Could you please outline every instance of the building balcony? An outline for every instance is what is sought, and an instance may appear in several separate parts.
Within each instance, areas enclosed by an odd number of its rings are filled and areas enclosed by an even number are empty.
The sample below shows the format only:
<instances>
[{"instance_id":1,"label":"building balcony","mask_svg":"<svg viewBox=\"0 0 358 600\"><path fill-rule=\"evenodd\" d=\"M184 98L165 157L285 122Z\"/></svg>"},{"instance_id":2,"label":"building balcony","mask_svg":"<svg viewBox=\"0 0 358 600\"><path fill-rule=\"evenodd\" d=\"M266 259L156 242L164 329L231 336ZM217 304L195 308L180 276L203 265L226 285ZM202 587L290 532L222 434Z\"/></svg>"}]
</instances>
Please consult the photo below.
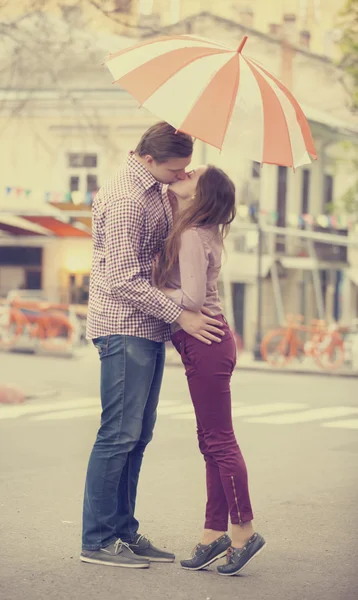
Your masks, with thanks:
<instances>
[{"instance_id":1,"label":"building balcony","mask_svg":"<svg viewBox=\"0 0 358 600\"><path fill-rule=\"evenodd\" d=\"M294 236L287 235L287 231L283 230L282 236L278 233L264 232L262 238L262 254L276 257L279 259L283 257L315 259L318 263L326 263L334 265L348 265L348 249L347 245L339 245L339 236L347 238L349 230L345 229L340 230L323 228L317 225L310 227L309 231L313 233L324 234L329 234L334 236L334 242L330 243L324 242L313 238L310 240ZM256 225L251 228L241 230L237 229L230 234L230 251L242 254L257 254L258 248L258 233Z\"/></svg>"}]
</instances>

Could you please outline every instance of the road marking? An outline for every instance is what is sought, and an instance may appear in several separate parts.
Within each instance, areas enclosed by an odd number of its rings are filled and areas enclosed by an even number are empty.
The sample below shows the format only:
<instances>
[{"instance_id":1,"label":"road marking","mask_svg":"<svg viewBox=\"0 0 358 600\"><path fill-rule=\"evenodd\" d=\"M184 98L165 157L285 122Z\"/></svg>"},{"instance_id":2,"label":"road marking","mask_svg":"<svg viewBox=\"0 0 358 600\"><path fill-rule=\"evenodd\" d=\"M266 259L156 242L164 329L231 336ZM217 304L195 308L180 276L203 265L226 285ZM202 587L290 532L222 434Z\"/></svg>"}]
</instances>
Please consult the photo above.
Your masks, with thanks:
<instances>
[{"instance_id":1,"label":"road marking","mask_svg":"<svg viewBox=\"0 0 358 600\"><path fill-rule=\"evenodd\" d=\"M272 404L263 404L240 407L233 407L232 413L233 417L267 414L271 413L293 411L306 408L309 405L302 403L294 403L290 404L286 403L274 403Z\"/></svg>"},{"instance_id":2,"label":"road marking","mask_svg":"<svg viewBox=\"0 0 358 600\"><path fill-rule=\"evenodd\" d=\"M84 397L76 400L64 401L66 400L45 403L17 405L6 405L1 407L0 412L0 420L3 419L16 418L30 414L44 412L48 412L70 409L85 406L95 406L99 405L100 401L98 397Z\"/></svg>"},{"instance_id":3,"label":"road marking","mask_svg":"<svg viewBox=\"0 0 358 600\"><path fill-rule=\"evenodd\" d=\"M340 417L346 417L358 414L358 408L343 406L338 406L318 408L310 408L306 403L278 403L245 404L233 401L232 413L233 417L249 423L257 423L279 425L295 424L322 421L319 425L324 427L350 429L358 429L358 418L336 420ZM74 400L59 400L48 402L0 406L0 419L8 419L28 416L33 421L41 422L100 416L101 409L99 396L78 398ZM183 403L179 400L165 400L160 400L158 408L158 414L171 419L195 421L196 417L191 403L187 402Z\"/></svg>"},{"instance_id":4,"label":"road marking","mask_svg":"<svg viewBox=\"0 0 358 600\"><path fill-rule=\"evenodd\" d=\"M309 405L302 403L294 403L290 404L286 403L274 403L272 404L264 404L244 406L237 405L233 405L232 414L233 418L244 416L267 414L278 412L296 411L307 407ZM165 413L173 419L190 420L195 420L196 418L193 411L185 410L180 411L184 413L179 415L179 411L173 409L172 411ZM188 412L192 414L184 414Z\"/></svg>"},{"instance_id":5,"label":"road marking","mask_svg":"<svg viewBox=\"0 0 358 600\"><path fill-rule=\"evenodd\" d=\"M159 403L158 410L158 414L161 415L180 415L186 413L193 413L193 408L192 404L188 404L184 405L179 404L171 406L161 406Z\"/></svg>"},{"instance_id":6,"label":"road marking","mask_svg":"<svg viewBox=\"0 0 358 600\"><path fill-rule=\"evenodd\" d=\"M287 414L275 415L264 417L252 417L244 420L251 423L289 424L309 422L324 419L332 419L338 417L351 415L358 413L358 408L339 406L337 407L332 407L313 409L293 414Z\"/></svg>"},{"instance_id":7,"label":"road marking","mask_svg":"<svg viewBox=\"0 0 358 600\"><path fill-rule=\"evenodd\" d=\"M41 421L60 420L71 419L80 417L93 416L100 416L100 406L94 407L89 407L67 410L53 412L32 416L30 420L37 421Z\"/></svg>"},{"instance_id":8,"label":"road marking","mask_svg":"<svg viewBox=\"0 0 358 600\"><path fill-rule=\"evenodd\" d=\"M40 403L33 403L17 405L0 405L0 419L11 419L38 413L45 413L60 412L85 407L97 407L100 412L100 398L96 396L97 397L82 397L75 400L57 400L52 402ZM172 401L164 401L160 401L165 407L177 405ZM41 419L31 419L34 420L43 420Z\"/></svg>"},{"instance_id":9,"label":"road marking","mask_svg":"<svg viewBox=\"0 0 358 600\"><path fill-rule=\"evenodd\" d=\"M322 427L334 428L351 429L358 429L358 419L350 419L346 420L339 420L330 422L326 422L321 424Z\"/></svg>"}]
</instances>

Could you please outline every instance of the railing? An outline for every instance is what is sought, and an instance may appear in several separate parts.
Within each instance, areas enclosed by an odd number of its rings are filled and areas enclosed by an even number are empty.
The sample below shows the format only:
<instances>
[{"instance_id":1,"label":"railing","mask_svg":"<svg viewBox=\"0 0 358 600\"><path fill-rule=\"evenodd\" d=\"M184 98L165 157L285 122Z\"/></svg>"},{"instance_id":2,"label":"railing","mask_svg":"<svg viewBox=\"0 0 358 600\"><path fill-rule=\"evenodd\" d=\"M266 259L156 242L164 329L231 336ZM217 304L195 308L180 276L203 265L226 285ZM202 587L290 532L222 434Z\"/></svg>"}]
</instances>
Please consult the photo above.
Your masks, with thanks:
<instances>
[{"instance_id":1,"label":"railing","mask_svg":"<svg viewBox=\"0 0 358 600\"><path fill-rule=\"evenodd\" d=\"M277 233L277 227L275 232L263 232L262 241L262 253L265 255L283 255L287 257L310 257L309 247L307 243L307 239L303 239L297 236L293 237L289 236L284 228L282 228L282 234ZM322 228L318 226L314 226L308 231L326 234L334 234L334 242L328 243L313 239L311 239L316 260L333 263L348 263L348 249L346 245L343 246L339 245L339 235L347 240L348 230L331 230ZM253 225L241 230L237 229L230 234L231 243L229 249L236 252L253 254L258 252L258 235L257 226Z\"/></svg>"}]
</instances>

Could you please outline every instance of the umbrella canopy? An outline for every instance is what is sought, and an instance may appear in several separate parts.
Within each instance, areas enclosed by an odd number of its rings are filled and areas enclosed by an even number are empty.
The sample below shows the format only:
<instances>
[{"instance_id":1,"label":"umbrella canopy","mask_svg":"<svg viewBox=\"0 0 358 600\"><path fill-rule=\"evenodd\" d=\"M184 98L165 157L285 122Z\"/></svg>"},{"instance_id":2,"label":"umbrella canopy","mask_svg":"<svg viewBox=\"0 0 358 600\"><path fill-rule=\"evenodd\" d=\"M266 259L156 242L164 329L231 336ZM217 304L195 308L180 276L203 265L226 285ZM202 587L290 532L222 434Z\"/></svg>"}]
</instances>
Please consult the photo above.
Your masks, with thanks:
<instances>
[{"instance_id":1,"label":"umbrella canopy","mask_svg":"<svg viewBox=\"0 0 358 600\"><path fill-rule=\"evenodd\" d=\"M105 61L115 81L129 92L144 107L176 128L221 150L233 151L241 146L249 158L258 162L293 167L309 163L317 157L308 123L301 108L288 89L262 66L242 53L247 35L236 50L204 38L189 36L172 36L149 41L110 55Z\"/></svg>"}]
</instances>

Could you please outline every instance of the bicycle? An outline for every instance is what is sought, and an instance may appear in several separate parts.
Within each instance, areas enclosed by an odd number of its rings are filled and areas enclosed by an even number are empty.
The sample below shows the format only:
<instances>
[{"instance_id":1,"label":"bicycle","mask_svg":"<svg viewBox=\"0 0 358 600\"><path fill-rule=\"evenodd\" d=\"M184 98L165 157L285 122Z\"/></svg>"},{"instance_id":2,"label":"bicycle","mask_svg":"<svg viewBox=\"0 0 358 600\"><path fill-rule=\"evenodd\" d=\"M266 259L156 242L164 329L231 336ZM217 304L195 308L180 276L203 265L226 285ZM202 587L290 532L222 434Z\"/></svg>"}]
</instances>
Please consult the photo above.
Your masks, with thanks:
<instances>
[{"instance_id":1,"label":"bicycle","mask_svg":"<svg viewBox=\"0 0 358 600\"><path fill-rule=\"evenodd\" d=\"M333 370L339 368L344 363L345 357L343 339L339 332L336 328L328 328L323 320L312 320L309 326L302 325L303 316L299 315L293 316L288 314L286 326L269 332L264 336L261 346L261 353L265 361L275 367L284 367L294 359L303 359L310 356L320 368L327 370ZM303 338L304 334L310 334L310 339L306 341Z\"/></svg>"}]
</instances>

